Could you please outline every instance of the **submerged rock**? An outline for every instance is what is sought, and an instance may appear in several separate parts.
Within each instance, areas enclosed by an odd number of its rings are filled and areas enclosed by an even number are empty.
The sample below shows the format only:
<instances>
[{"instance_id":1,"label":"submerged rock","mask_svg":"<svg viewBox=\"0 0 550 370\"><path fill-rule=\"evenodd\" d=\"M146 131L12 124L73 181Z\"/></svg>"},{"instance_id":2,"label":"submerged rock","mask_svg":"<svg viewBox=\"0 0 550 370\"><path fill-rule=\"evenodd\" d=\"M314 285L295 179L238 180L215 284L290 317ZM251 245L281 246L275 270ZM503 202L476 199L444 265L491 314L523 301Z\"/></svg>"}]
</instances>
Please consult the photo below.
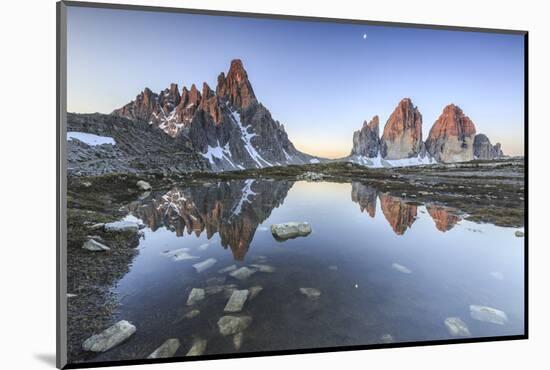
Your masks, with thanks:
<instances>
[{"instance_id":1,"label":"submerged rock","mask_svg":"<svg viewBox=\"0 0 550 370\"><path fill-rule=\"evenodd\" d=\"M230 277L231 276L239 280L243 280L249 277L257 271L256 269L251 269L247 267L242 267L230 273Z\"/></svg>"},{"instance_id":2,"label":"submerged rock","mask_svg":"<svg viewBox=\"0 0 550 370\"><path fill-rule=\"evenodd\" d=\"M136 327L127 321L125 320L121 320L99 334L94 335L89 338L83 343L82 347L85 351L100 352L104 352L123 342L136 332Z\"/></svg>"},{"instance_id":3,"label":"submerged rock","mask_svg":"<svg viewBox=\"0 0 550 370\"><path fill-rule=\"evenodd\" d=\"M176 338L172 338L167 340L152 353L148 357L148 359L166 358L173 357L176 352L180 346L180 341Z\"/></svg>"},{"instance_id":4,"label":"submerged rock","mask_svg":"<svg viewBox=\"0 0 550 370\"><path fill-rule=\"evenodd\" d=\"M107 223L104 226L105 231L110 232L117 232L126 231L137 232L139 229L139 225L137 222L121 220L119 221L118 221Z\"/></svg>"},{"instance_id":5,"label":"submerged rock","mask_svg":"<svg viewBox=\"0 0 550 370\"><path fill-rule=\"evenodd\" d=\"M450 335L457 337L466 337L471 336L470 332L467 326L460 318L456 317L450 317L445 319L444 323L448 330Z\"/></svg>"},{"instance_id":6,"label":"submerged rock","mask_svg":"<svg viewBox=\"0 0 550 370\"><path fill-rule=\"evenodd\" d=\"M318 289L312 288L305 288L303 287L299 289L301 293L305 295L309 298L318 298L321 294L321 293Z\"/></svg>"},{"instance_id":7,"label":"submerged rock","mask_svg":"<svg viewBox=\"0 0 550 370\"><path fill-rule=\"evenodd\" d=\"M486 306L470 305L470 314L473 319L481 321L500 325L504 325L508 320L507 315L503 311L490 307Z\"/></svg>"},{"instance_id":8,"label":"submerged rock","mask_svg":"<svg viewBox=\"0 0 550 370\"><path fill-rule=\"evenodd\" d=\"M208 286L221 285L225 283L226 279L223 275L222 277L212 277L206 280L207 287Z\"/></svg>"},{"instance_id":9,"label":"submerged rock","mask_svg":"<svg viewBox=\"0 0 550 370\"><path fill-rule=\"evenodd\" d=\"M412 273L412 271L406 267L397 263L393 263L391 267L398 271L402 273L408 274Z\"/></svg>"},{"instance_id":10,"label":"submerged rock","mask_svg":"<svg viewBox=\"0 0 550 370\"><path fill-rule=\"evenodd\" d=\"M184 315L184 318L189 319L191 319L199 315L200 314L200 310L196 309L194 309L188 312Z\"/></svg>"},{"instance_id":11,"label":"submerged rock","mask_svg":"<svg viewBox=\"0 0 550 370\"><path fill-rule=\"evenodd\" d=\"M524 232L518 230L518 231L515 232L515 236L518 237L524 237Z\"/></svg>"},{"instance_id":12,"label":"submerged rock","mask_svg":"<svg viewBox=\"0 0 550 370\"><path fill-rule=\"evenodd\" d=\"M176 250L165 253L164 254L171 257L175 261L180 261L200 258L201 257L195 256L193 256L188 253L189 249L187 248L182 248Z\"/></svg>"},{"instance_id":13,"label":"submerged rock","mask_svg":"<svg viewBox=\"0 0 550 370\"><path fill-rule=\"evenodd\" d=\"M152 189L151 185L147 182L142 180L138 180L140 181L137 181L136 185L139 189L143 191L147 191Z\"/></svg>"},{"instance_id":14,"label":"submerged rock","mask_svg":"<svg viewBox=\"0 0 550 370\"><path fill-rule=\"evenodd\" d=\"M207 346L207 340L201 339L195 339L192 345L192 346L186 355L187 356L198 356L202 355L205 351Z\"/></svg>"},{"instance_id":15,"label":"submerged rock","mask_svg":"<svg viewBox=\"0 0 550 370\"><path fill-rule=\"evenodd\" d=\"M395 340L391 334L383 334L382 336L381 334L380 341L383 343L393 343Z\"/></svg>"},{"instance_id":16,"label":"submerged rock","mask_svg":"<svg viewBox=\"0 0 550 370\"><path fill-rule=\"evenodd\" d=\"M263 287L261 286L254 286L249 288L249 299L250 301L254 299L255 297L259 295L259 294L263 289Z\"/></svg>"},{"instance_id":17,"label":"submerged rock","mask_svg":"<svg viewBox=\"0 0 550 370\"><path fill-rule=\"evenodd\" d=\"M252 260L259 263L265 263L267 261L268 257L263 255L252 256ZM269 230L269 229L264 227L265 231Z\"/></svg>"},{"instance_id":18,"label":"submerged rock","mask_svg":"<svg viewBox=\"0 0 550 370\"><path fill-rule=\"evenodd\" d=\"M240 350L240 349L242 345L244 333L240 332L236 334L235 334L233 338L233 343L236 350Z\"/></svg>"},{"instance_id":19,"label":"submerged rock","mask_svg":"<svg viewBox=\"0 0 550 370\"><path fill-rule=\"evenodd\" d=\"M229 299L224 309L225 312L237 312L241 311L247 299L249 294L249 290L234 290Z\"/></svg>"},{"instance_id":20,"label":"submerged rock","mask_svg":"<svg viewBox=\"0 0 550 370\"><path fill-rule=\"evenodd\" d=\"M190 293L187 300L187 305L190 306L204 299L205 297L205 290L200 288L193 288Z\"/></svg>"},{"instance_id":21,"label":"submerged rock","mask_svg":"<svg viewBox=\"0 0 550 370\"><path fill-rule=\"evenodd\" d=\"M209 258L206 260L193 265L194 268L196 269L197 273L200 273L208 269L214 265L217 261L217 260L213 258Z\"/></svg>"},{"instance_id":22,"label":"submerged rock","mask_svg":"<svg viewBox=\"0 0 550 370\"><path fill-rule=\"evenodd\" d=\"M82 248L91 251L108 251L111 249L110 248L103 244L98 242L94 239L90 239L83 243Z\"/></svg>"},{"instance_id":23,"label":"submerged rock","mask_svg":"<svg viewBox=\"0 0 550 370\"><path fill-rule=\"evenodd\" d=\"M275 224L271 226L271 231L274 237L279 240L284 240L301 236L305 236L309 235L312 231L311 226L306 222L301 223L297 222L286 222L288 223Z\"/></svg>"},{"instance_id":24,"label":"submerged rock","mask_svg":"<svg viewBox=\"0 0 550 370\"><path fill-rule=\"evenodd\" d=\"M229 298L233 293L233 291L237 290L237 285L233 284L228 284L223 287L224 291L224 296L225 298Z\"/></svg>"},{"instance_id":25,"label":"submerged rock","mask_svg":"<svg viewBox=\"0 0 550 370\"><path fill-rule=\"evenodd\" d=\"M205 288L205 292L207 295L211 295L219 293L223 291L224 291L225 287L221 285L212 285L214 286L209 286Z\"/></svg>"},{"instance_id":26,"label":"submerged rock","mask_svg":"<svg viewBox=\"0 0 550 370\"><path fill-rule=\"evenodd\" d=\"M251 264L250 266L254 267L256 269L260 272L264 272L269 273L275 272L275 268L272 266L267 265L263 264Z\"/></svg>"},{"instance_id":27,"label":"submerged rock","mask_svg":"<svg viewBox=\"0 0 550 370\"><path fill-rule=\"evenodd\" d=\"M219 328L220 334L224 336L236 334L243 331L251 324L252 320L251 316L223 316L218 320L217 324Z\"/></svg>"},{"instance_id":28,"label":"submerged rock","mask_svg":"<svg viewBox=\"0 0 550 370\"><path fill-rule=\"evenodd\" d=\"M222 274L226 273L231 272L237 269L237 267L234 263L233 265L223 268L219 270L218 269L218 273Z\"/></svg>"}]
</instances>

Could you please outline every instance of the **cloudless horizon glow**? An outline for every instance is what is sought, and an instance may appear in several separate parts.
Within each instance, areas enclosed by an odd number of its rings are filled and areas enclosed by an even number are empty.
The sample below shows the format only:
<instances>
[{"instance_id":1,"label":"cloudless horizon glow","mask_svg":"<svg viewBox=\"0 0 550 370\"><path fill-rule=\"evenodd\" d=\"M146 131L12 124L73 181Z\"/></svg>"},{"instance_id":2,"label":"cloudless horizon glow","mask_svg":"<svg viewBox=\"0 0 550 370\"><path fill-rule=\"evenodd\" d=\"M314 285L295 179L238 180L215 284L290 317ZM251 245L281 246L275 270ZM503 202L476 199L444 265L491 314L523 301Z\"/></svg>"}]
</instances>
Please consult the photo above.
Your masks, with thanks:
<instances>
[{"instance_id":1,"label":"cloudless horizon glow","mask_svg":"<svg viewBox=\"0 0 550 370\"><path fill-rule=\"evenodd\" d=\"M238 17L76 7L69 6L67 33L68 112L86 113L97 112L109 113L132 100L147 86L156 93L175 82L180 89L195 83L199 89L205 81L215 90L218 73L227 72L232 59L242 59L258 100L268 108L274 118L283 124L291 140L299 150L319 156L333 158L346 156L351 152L353 132L361 128L363 121L379 115L382 131L386 121L402 98L410 97L423 115L423 140L427 138L430 129L446 105L452 103L459 105L475 124L478 132L486 134L493 144L500 142L506 155L524 155L524 44L522 35L437 30L324 22L279 20Z\"/></svg>"}]
</instances>

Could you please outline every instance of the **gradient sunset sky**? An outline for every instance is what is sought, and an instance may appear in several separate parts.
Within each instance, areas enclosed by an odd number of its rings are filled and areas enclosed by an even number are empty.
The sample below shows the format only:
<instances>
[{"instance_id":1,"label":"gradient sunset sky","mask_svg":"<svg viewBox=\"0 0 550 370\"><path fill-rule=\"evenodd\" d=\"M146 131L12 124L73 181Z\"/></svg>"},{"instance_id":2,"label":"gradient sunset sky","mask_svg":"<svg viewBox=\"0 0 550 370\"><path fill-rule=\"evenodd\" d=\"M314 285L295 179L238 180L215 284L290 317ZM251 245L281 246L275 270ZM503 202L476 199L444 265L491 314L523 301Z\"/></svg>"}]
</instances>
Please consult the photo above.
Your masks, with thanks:
<instances>
[{"instance_id":1,"label":"gradient sunset sky","mask_svg":"<svg viewBox=\"0 0 550 370\"><path fill-rule=\"evenodd\" d=\"M409 96L423 115L423 139L446 104L455 103L474 121L478 132L486 134L493 143L501 141L505 154L522 155L524 129L524 56L523 36L489 33L449 31L319 22L260 19L137 11L68 7L68 111L108 113L132 100L146 86L157 92L176 82L180 88L196 83L199 88L204 80L215 89L217 75L228 70L231 59L242 59L257 97L285 127L291 139L298 149L314 155L333 158L349 155L352 145L352 134L375 115L380 117L381 129L399 101Z\"/></svg>"}]
</instances>

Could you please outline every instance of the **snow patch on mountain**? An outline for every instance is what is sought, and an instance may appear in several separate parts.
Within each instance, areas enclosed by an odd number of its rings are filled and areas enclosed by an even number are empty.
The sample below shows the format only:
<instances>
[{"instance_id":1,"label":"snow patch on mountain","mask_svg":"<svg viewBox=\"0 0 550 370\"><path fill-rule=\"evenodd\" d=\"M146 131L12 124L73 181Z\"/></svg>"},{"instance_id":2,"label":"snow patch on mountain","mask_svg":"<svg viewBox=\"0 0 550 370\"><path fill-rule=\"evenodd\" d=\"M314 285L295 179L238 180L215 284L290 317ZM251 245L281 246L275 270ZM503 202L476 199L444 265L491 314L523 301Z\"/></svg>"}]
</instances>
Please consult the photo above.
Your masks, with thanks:
<instances>
[{"instance_id":1,"label":"snow patch on mountain","mask_svg":"<svg viewBox=\"0 0 550 370\"><path fill-rule=\"evenodd\" d=\"M202 156L208 159L211 164L216 165L215 158L222 161L225 160L235 169L243 169L243 167L237 164L232 161L232 155L229 148L229 143L228 143L223 147L219 145L215 147L209 146L206 153L201 153Z\"/></svg>"},{"instance_id":2,"label":"snow patch on mountain","mask_svg":"<svg viewBox=\"0 0 550 370\"><path fill-rule=\"evenodd\" d=\"M354 155L349 157L348 161L367 167L372 168L380 168L403 167L434 164L438 162L429 155L421 156L414 156L416 157L389 160L382 158L380 154L376 157L371 158L364 156L358 156Z\"/></svg>"},{"instance_id":3,"label":"snow patch on mountain","mask_svg":"<svg viewBox=\"0 0 550 370\"><path fill-rule=\"evenodd\" d=\"M71 131L67 133L67 139L68 141L76 139L88 145L93 146L107 144L114 145L116 144L115 140L111 137L97 135L89 133L81 132Z\"/></svg>"},{"instance_id":4,"label":"snow patch on mountain","mask_svg":"<svg viewBox=\"0 0 550 370\"><path fill-rule=\"evenodd\" d=\"M248 131L249 127L244 127L241 122L240 113L230 110L232 119L237 126L241 132L241 137L245 148L250 156L259 167L260 168L274 166L270 162L266 161L257 151L252 144L251 139L256 136L256 133L251 133Z\"/></svg>"}]
</instances>

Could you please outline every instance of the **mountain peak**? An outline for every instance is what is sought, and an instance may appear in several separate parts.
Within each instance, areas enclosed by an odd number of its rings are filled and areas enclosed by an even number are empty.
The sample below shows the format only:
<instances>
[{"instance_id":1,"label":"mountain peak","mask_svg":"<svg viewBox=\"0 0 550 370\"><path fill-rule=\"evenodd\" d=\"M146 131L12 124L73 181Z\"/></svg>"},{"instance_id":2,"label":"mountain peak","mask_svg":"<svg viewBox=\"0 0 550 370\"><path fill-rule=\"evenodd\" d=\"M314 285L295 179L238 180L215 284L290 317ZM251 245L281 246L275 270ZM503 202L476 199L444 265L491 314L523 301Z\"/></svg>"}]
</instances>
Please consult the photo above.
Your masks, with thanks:
<instances>
[{"instance_id":1,"label":"mountain peak","mask_svg":"<svg viewBox=\"0 0 550 370\"><path fill-rule=\"evenodd\" d=\"M430 130L428 138L426 142L426 146L430 154L439 161L446 162L459 162L472 160L474 156L473 145L476 129L474 124L469 117L465 115L461 108L454 104L448 104L445 108Z\"/></svg>"},{"instance_id":2,"label":"mountain peak","mask_svg":"<svg viewBox=\"0 0 550 370\"><path fill-rule=\"evenodd\" d=\"M363 127L367 126L370 130L374 130L378 131L379 123L379 117L380 116L376 115L371 119L371 121L367 123L367 122L365 119Z\"/></svg>"},{"instance_id":3,"label":"mountain peak","mask_svg":"<svg viewBox=\"0 0 550 370\"><path fill-rule=\"evenodd\" d=\"M241 60L239 59L233 59L230 64L230 68L228 74L228 76L233 74L238 75L245 76L243 77L247 78L247 74L243 64Z\"/></svg>"},{"instance_id":4,"label":"mountain peak","mask_svg":"<svg viewBox=\"0 0 550 370\"><path fill-rule=\"evenodd\" d=\"M410 98L404 98L398 104L386 123L381 140L381 153L384 158L389 159L399 159L403 158L414 157L420 154L422 149L422 115Z\"/></svg>"},{"instance_id":5,"label":"mountain peak","mask_svg":"<svg viewBox=\"0 0 550 370\"><path fill-rule=\"evenodd\" d=\"M231 63L227 76L222 72L218 77L216 91L217 95L230 101L232 105L238 108L246 108L251 102L256 100L256 98L246 71L241 60L239 59L233 59Z\"/></svg>"},{"instance_id":6,"label":"mountain peak","mask_svg":"<svg viewBox=\"0 0 550 370\"><path fill-rule=\"evenodd\" d=\"M380 146L379 131L379 119L377 115L372 118L370 122L364 121L363 125L361 130L355 131L353 135L353 146L352 150L351 155L355 155L364 156L371 158L378 156Z\"/></svg>"}]
</instances>

